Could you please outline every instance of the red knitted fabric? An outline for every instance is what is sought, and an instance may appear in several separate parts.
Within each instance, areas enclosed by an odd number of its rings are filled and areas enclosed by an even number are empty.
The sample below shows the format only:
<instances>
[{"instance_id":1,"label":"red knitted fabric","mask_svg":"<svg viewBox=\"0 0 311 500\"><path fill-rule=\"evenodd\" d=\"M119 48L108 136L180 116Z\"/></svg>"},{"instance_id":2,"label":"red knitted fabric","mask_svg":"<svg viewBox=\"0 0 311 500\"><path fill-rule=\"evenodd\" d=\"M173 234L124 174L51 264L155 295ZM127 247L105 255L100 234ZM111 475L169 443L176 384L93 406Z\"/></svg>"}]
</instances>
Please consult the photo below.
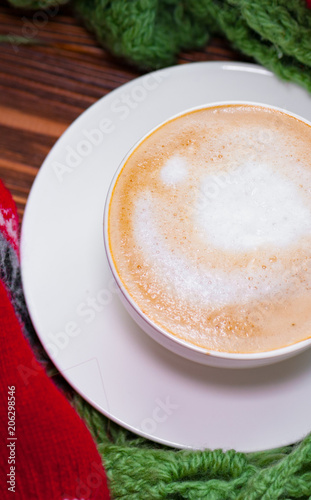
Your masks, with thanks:
<instances>
[{"instance_id":1,"label":"red knitted fabric","mask_svg":"<svg viewBox=\"0 0 311 500\"><path fill-rule=\"evenodd\" d=\"M100 457L90 434L83 422L57 387L47 376L41 365L37 362L31 349L22 332L22 324L18 319L14 307L13 292L9 290L7 282L9 273L5 273L3 262L9 260L8 249L17 250L17 221L16 212L10 196L0 181L0 247L6 239L10 246L6 250L6 258L1 260L0 301L1 375L0 382L1 392L0 433L1 437L0 468L2 476L1 498L16 498L20 500L87 500L91 499L102 500L109 499L109 495L105 472L102 466Z\"/></svg>"},{"instance_id":2,"label":"red knitted fabric","mask_svg":"<svg viewBox=\"0 0 311 500\"><path fill-rule=\"evenodd\" d=\"M18 254L18 219L15 204L8 190L4 186L0 179L0 231L12 246Z\"/></svg>"}]
</instances>

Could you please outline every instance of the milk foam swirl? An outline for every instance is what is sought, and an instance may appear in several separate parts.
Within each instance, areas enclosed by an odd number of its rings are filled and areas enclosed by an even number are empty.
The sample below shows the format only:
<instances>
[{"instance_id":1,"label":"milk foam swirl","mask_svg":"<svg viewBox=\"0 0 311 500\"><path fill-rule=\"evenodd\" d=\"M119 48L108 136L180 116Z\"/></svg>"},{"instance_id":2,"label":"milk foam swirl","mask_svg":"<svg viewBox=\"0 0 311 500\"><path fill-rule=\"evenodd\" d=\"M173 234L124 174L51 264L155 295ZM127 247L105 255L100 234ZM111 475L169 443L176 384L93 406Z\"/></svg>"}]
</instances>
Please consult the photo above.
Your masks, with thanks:
<instances>
[{"instance_id":1,"label":"milk foam swirl","mask_svg":"<svg viewBox=\"0 0 311 500\"><path fill-rule=\"evenodd\" d=\"M235 352L255 352L282 347L311 335L311 160L309 150L311 142L311 127L285 114L264 108L240 105L207 109L185 115L161 127L142 142L127 161L116 183L110 206L109 234L111 250L118 274L132 297L149 318L173 334L207 348Z\"/></svg>"},{"instance_id":2,"label":"milk foam swirl","mask_svg":"<svg viewBox=\"0 0 311 500\"><path fill-rule=\"evenodd\" d=\"M272 253L280 247L289 246L301 235L311 231L311 211L304 206L294 184L269 170L267 166L247 164L239 172L239 176L212 200L204 210L194 211L192 226L194 230L197 220L204 229L203 237L210 243L220 249L234 251L255 250L264 245L271 246ZM158 222L161 218L162 205L150 192L145 192L136 200L133 226L135 239L144 256L145 261L151 267L163 286L174 289L174 294L182 300L207 306L219 307L230 304L243 303L273 295L290 288L283 278L284 269L280 262L269 268L266 266L250 271L250 266L234 268L228 273L216 268L207 269L178 252L178 243L174 249L169 247L160 230Z\"/></svg>"},{"instance_id":3,"label":"milk foam swirl","mask_svg":"<svg viewBox=\"0 0 311 500\"><path fill-rule=\"evenodd\" d=\"M269 245L279 247L283 247L296 241L300 236L311 232L311 211L304 204L296 185L290 180L276 172L266 164L251 162L240 166L238 170L231 177L231 181L222 187L215 197L211 197L205 208L197 211L196 221L203 227L207 238L214 246L220 249L243 252ZM209 175L203 179L201 189L206 192L206 185L210 185ZM217 181L217 175L212 177Z\"/></svg>"}]
</instances>

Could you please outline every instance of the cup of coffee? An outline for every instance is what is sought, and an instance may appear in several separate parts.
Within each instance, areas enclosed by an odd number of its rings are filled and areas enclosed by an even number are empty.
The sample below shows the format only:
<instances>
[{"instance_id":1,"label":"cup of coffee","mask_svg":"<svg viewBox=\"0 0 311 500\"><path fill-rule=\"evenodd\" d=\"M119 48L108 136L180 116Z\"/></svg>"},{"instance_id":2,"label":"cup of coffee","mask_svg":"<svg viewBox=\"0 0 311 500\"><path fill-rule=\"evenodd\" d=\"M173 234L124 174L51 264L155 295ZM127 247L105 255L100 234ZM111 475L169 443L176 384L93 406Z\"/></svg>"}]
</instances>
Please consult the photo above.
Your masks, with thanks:
<instances>
[{"instance_id":1,"label":"cup of coffee","mask_svg":"<svg viewBox=\"0 0 311 500\"><path fill-rule=\"evenodd\" d=\"M285 359L309 347L311 342L311 125L306 120L278 108L255 103L225 102L194 108L171 118L153 129L134 146L122 162L113 179L107 196L104 219L104 243L110 267L121 292L120 296L128 311L142 329L163 346L180 355L203 364L227 368L260 366Z\"/></svg>"}]
</instances>

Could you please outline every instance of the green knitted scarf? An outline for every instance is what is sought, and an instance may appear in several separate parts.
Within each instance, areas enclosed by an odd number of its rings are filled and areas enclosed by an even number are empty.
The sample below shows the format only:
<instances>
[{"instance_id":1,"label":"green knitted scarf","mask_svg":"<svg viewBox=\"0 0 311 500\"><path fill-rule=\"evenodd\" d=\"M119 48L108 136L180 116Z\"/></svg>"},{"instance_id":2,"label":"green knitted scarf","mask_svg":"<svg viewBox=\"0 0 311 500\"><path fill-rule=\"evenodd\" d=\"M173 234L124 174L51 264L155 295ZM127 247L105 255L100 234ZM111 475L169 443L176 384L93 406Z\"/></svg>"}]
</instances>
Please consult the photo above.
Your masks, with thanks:
<instances>
[{"instance_id":1,"label":"green knitted scarf","mask_svg":"<svg viewBox=\"0 0 311 500\"><path fill-rule=\"evenodd\" d=\"M74 397L73 405L89 427L104 461L114 499L135 500L161 500L165 499L176 500L186 499L193 500L284 500L295 499L306 500L311 498L311 434L299 444L269 451L245 454L231 450L224 453L220 450L206 451L173 450L138 437L107 419L78 396Z\"/></svg>"},{"instance_id":2,"label":"green knitted scarf","mask_svg":"<svg viewBox=\"0 0 311 500\"><path fill-rule=\"evenodd\" d=\"M94 32L100 43L114 54L143 69L153 69L173 64L179 51L203 47L211 35L225 36L235 48L273 71L282 78L296 82L311 91L311 12L305 6L304 0L119 0L73 0L73 6L88 28ZM134 435L110 421L76 395L72 403L89 427L102 455L110 482L110 486L115 499L138 500L178 499L201 500L242 500L311 499L311 435L296 445L272 451L246 454L229 451L175 451ZM14 6L38 9L67 2L67 0L10 0Z\"/></svg>"},{"instance_id":3,"label":"green knitted scarf","mask_svg":"<svg viewBox=\"0 0 311 500\"><path fill-rule=\"evenodd\" d=\"M296 82L311 91L311 10L307 9L305 0L132 0L72 0L73 8L90 30L94 32L100 43L116 55L145 70L154 69L173 64L178 53L182 50L202 48L207 42L211 35L225 36L235 48L276 73L279 77ZM26 8L50 7L69 0L9 0L13 5Z\"/></svg>"}]
</instances>

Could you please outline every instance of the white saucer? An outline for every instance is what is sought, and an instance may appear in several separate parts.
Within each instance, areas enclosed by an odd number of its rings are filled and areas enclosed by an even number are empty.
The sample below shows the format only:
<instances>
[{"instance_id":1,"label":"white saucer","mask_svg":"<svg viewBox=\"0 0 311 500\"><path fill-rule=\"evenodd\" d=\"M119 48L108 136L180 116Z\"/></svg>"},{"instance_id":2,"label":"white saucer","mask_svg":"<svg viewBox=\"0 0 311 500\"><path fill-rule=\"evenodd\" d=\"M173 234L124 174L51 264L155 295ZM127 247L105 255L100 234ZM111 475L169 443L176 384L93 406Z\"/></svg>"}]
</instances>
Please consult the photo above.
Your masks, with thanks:
<instances>
[{"instance_id":1,"label":"white saucer","mask_svg":"<svg viewBox=\"0 0 311 500\"><path fill-rule=\"evenodd\" d=\"M215 101L246 100L278 106L311 120L311 98L305 91L291 84L285 84L261 67L239 63L192 63L170 68L144 76L121 87L100 100L71 125L54 147L42 166L30 194L22 227L22 274L27 303L35 327L52 360L71 385L96 408L116 422L138 434L168 445L185 448L219 448L252 451L287 445L303 438L311 429L311 350L279 364L251 370L222 370L196 364L167 351L144 334L130 318L119 301L108 267L103 246L103 212L106 193L112 176L126 152L149 129L184 109Z\"/></svg>"}]
</instances>

